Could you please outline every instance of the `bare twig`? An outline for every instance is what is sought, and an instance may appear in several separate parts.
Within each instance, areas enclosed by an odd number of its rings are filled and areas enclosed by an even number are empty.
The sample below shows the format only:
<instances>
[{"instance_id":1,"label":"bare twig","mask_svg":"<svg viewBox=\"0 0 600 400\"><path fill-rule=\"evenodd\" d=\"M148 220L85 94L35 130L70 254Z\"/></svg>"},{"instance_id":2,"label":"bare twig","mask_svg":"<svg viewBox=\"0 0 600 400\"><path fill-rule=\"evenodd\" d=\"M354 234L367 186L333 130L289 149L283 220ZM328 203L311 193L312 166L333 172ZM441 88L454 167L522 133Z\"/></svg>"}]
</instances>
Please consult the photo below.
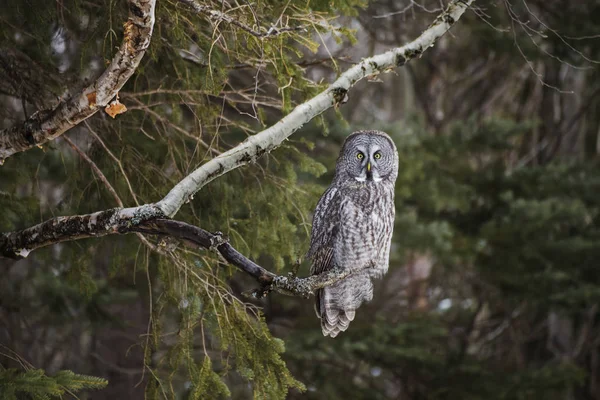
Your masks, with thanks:
<instances>
[{"instance_id":1,"label":"bare twig","mask_svg":"<svg viewBox=\"0 0 600 400\"><path fill-rule=\"evenodd\" d=\"M100 169L94 162L91 158L66 136L63 136L63 140L69 144L79 155L82 159L88 163L94 172L102 182L107 189L111 194L120 208L124 207L123 203L113 187Z\"/></svg>"},{"instance_id":2,"label":"bare twig","mask_svg":"<svg viewBox=\"0 0 600 400\"><path fill-rule=\"evenodd\" d=\"M202 5L193 0L178 0L182 3L187 5L197 13L207 15L210 19L218 22L223 21L231 25L233 25L256 37L263 38L275 37L283 33L290 32L306 31L305 27L280 27L272 26L267 29L263 27L263 30L258 31L223 12L215 10L210 7Z\"/></svg>"},{"instance_id":3,"label":"bare twig","mask_svg":"<svg viewBox=\"0 0 600 400\"><path fill-rule=\"evenodd\" d=\"M133 189L129 179L125 171L121 162L112 152L106 145L100 137L90 126L86 120L84 123L90 134L98 141L109 156L118 166L127 184L130 194L131 194L136 205L140 205L139 204L137 197ZM124 205L119 205L122 207Z\"/></svg>"},{"instance_id":4,"label":"bare twig","mask_svg":"<svg viewBox=\"0 0 600 400\"><path fill-rule=\"evenodd\" d=\"M378 15L375 15L371 18L378 19L387 18L393 16L405 14L408 11L416 7L421 9L426 12L431 13L440 12L442 8L429 9L424 5L417 2L413 0L410 0L408 5L406 5L403 9Z\"/></svg>"},{"instance_id":5,"label":"bare twig","mask_svg":"<svg viewBox=\"0 0 600 400\"><path fill-rule=\"evenodd\" d=\"M118 206L122 208L124 207L123 203L121 199L113 187L97 165L91 158L70 140L67 136L63 136L63 139L79 154L82 159L88 163L94 172L99 178L113 197ZM135 233L141 242L152 250L156 251L158 249L152 244L140 233ZM127 177L121 167L121 169L128 184L129 185ZM137 199L135 199L135 195L132 190L131 193L133 196L137 204ZM132 186L129 186L130 191ZM105 147L107 151L109 150ZM108 152L112 155L112 153Z\"/></svg>"}]
</instances>

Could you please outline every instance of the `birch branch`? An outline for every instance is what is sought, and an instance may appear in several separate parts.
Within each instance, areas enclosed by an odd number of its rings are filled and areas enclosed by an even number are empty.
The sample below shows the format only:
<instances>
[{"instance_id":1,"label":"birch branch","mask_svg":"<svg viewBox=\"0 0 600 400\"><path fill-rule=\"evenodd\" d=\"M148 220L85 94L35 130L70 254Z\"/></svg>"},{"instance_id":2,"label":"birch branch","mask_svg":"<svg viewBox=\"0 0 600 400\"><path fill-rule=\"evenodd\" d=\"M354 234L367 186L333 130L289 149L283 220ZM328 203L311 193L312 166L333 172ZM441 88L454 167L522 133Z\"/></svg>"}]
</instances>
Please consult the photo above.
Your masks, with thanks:
<instances>
[{"instance_id":1,"label":"birch branch","mask_svg":"<svg viewBox=\"0 0 600 400\"><path fill-rule=\"evenodd\" d=\"M25 121L11 128L0 131L0 166L6 158L16 153L24 151L54 139L106 106L133 74L150 44L155 18L154 12L156 0L128 0L129 16L124 25L124 36L121 46L108 67L98 79L89 86L68 99L61 102L51 110L41 110L36 112Z\"/></svg>"},{"instance_id":2,"label":"birch branch","mask_svg":"<svg viewBox=\"0 0 600 400\"><path fill-rule=\"evenodd\" d=\"M199 167L176 185L171 190L157 205L170 217L176 214L182 205L205 185L220 176L234 169L255 161L264 154L269 152L280 146L283 141L312 119L328 109L344 102L349 90L361 79L394 69L419 56L449 30L452 25L459 19L474 0L452 0L448 6L418 38L403 46L363 60L346 71L327 89L299 106L273 126L250 137L234 148L216 157Z\"/></svg>"}]
</instances>

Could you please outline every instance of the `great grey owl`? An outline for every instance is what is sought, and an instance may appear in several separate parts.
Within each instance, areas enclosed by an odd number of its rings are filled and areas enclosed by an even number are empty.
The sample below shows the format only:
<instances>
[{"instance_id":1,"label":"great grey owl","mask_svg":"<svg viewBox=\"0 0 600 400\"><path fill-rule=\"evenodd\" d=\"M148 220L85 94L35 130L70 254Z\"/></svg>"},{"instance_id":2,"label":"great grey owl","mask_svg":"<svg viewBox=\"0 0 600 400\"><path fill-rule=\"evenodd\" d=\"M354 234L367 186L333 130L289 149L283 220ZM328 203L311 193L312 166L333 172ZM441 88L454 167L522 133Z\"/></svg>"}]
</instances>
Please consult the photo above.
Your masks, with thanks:
<instances>
[{"instance_id":1,"label":"great grey owl","mask_svg":"<svg viewBox=\"0 0 600 400\"><path fill-rule=\"evenodd\" d=\"M345 331L355 316L355 311L363 302L372 300L373 294L372 278L378 278L387 272L395 213L394 202L394 187L398 172L398 154L395 144L386 133L379 131L359 131L348 136L344 143L337 162L333 181L318 202L313 219L310 248L307 255L312 260L311 275L323 273L336 266L346 269L360 269L362 270L316 292L315 310L320 320L324 336L336 337L341 331Z\"/></svg>"}]
</instances>

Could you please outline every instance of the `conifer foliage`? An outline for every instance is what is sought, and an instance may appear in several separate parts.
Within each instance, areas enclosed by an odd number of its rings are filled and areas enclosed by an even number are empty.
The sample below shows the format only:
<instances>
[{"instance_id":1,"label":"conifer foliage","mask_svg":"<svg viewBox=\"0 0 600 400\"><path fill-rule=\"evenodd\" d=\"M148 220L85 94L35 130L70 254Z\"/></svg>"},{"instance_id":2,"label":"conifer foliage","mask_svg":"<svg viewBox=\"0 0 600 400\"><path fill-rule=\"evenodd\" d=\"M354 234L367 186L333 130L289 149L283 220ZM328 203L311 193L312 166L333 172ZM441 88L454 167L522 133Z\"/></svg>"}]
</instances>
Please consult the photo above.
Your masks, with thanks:
<instances>
[{"instance_id":1,"label":"conifer foliage","mask_svg":"<svg viewBox=\"0 0 600 400\"><path fill-rule=\"evenodd\" d=\"M73 394L85 389L102 389L109 383L104 379L96 377L76 374L71 371L66 370L60 371L55 375L50 377L46 375L44 370L33 370L21 371L17 369L5 369L0 372L0 399L5 400L14 400L26 398L37 400L55 398L59 398L67 394Z\"/></svg>"}]
</instances>

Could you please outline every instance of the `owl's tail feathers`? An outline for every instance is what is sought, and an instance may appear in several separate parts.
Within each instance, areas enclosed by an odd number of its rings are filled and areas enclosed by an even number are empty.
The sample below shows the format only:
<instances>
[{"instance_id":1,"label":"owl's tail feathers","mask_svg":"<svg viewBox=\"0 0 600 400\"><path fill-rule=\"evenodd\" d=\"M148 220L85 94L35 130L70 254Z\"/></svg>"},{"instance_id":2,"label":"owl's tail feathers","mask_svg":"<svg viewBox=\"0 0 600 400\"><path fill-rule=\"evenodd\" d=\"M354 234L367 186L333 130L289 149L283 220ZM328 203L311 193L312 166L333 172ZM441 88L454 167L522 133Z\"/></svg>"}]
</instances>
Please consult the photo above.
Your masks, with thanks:
<instances>
[{"instance_id":1,"label":"owl's tail feathers","mask_svg":"<svg viewBox=\"0 0 600 400\"><path fill-rule=\"evenodd\" d=\"M328 309L326 311L321 319L321 323L322 331L324 336L329 336L335 338L340 332L345 331L348 327L350 323L355 317L355 310L340 310Z\"/></svg>"},{"instance_id":2,"label":"owl's tail feathers","mask_svg":"<svg viewBox=\"0 0 600 400\"><path fill-rule=\"evenodd\" d=\"M316 294L315 310L317 315L321 320L321 327L324 336L328 336L335 338L341 331L346 331L350 323L355 317L355 309L348 309L344 310L337 306L333 305L325 299L329 296L326 295L327 288L319 290Z\"/></svg>"}]
</instances>

